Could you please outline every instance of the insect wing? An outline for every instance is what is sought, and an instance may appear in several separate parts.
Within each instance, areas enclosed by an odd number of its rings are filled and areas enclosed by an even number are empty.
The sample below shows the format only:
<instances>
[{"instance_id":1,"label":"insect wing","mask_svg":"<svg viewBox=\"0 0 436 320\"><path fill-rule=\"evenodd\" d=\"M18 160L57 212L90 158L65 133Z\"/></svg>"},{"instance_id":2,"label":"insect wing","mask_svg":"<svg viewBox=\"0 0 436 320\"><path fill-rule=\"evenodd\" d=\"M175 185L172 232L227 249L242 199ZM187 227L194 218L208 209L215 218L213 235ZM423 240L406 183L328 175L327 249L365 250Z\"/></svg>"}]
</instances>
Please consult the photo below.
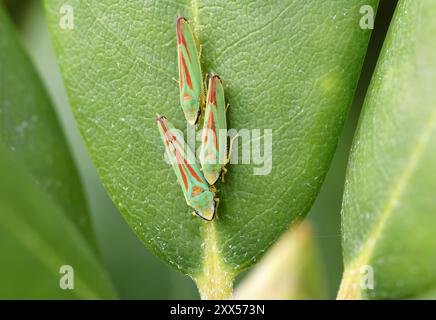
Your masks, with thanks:
<instances>
[{"instance_id":1,"label":"insect wing","mask_svg":"<svg viewBox=\"0 0 436 320\"><path fill-rule=\"evenodd\" d=\"M165 145L168 157L176 174L179 183L182 188L183 193L188 204L193 207L198 215L207 220L211 220L214 215L215 206L213 193L209 191L207 182L203 176L197 163L194 154L184 140L181 132L175 129L171 123L164 117L157 116L157 122L162 139Z\"/></svg>"},{"instance_id":2,"label":"insect wing","mask_svg":"<svg viewBox=\"0 0 436 320\"><path fill-rule=\"evenodd\" d=\"M179 81L180 97L180 102L187 121L192 125L196 123L200 108L203 82L202 78L201 67L195 37L190 25L186 19L182 17L178 17L176 24L177 43L178 53Z\"/></svg>"},{"instance_id":3,"label":"insect wing","mask_svg":"<svg viewBox=\"0 0 436 320\"><path fill-rule=\"evenodd\" d=\"M209 184L214 184L218 178L222 168L226 161L227 141L227 130L224 92L221 80L218 76L215 75L210 77L209 82L206 108L205 113L204 125L200 151L200 161L204 175Z\"/></svg>"}]
</instances>

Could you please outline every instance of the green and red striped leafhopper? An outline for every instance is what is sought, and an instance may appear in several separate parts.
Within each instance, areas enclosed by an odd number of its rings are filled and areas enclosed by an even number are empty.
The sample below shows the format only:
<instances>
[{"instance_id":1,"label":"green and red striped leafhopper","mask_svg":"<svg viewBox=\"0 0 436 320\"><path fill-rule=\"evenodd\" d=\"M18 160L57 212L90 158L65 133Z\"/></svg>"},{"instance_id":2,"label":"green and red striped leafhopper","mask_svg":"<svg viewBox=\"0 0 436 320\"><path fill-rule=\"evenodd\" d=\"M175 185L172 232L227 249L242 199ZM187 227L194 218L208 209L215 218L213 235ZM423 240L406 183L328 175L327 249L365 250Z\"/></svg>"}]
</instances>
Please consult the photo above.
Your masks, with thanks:
<instances>
[{"instance_id":1,"label":"green and red striped leafhopper","mask_svg":"<svg viewBox=\"0 0 436 320\"><path fill-rule=\"evenodd\" d=\"M226 109L223 86L220 77L216 75L213 75L209 77L203 130L199 157L203 174L210 185L213 185L217 180L227 161L227 140Z\"/></svg>"},{"instance_id":2,"label":"green and red striped leafhopper","mask_svg":"<svg viewBox=\"0 0 436 320\"><path fill-rule=\"evenodd\" d=\"M178 17L176 23L177 44L179 76L180 102L187 121L190 125L194 125L197 121L199 115L203 97L203 81L197 42L191 27L186 19L182 17Z\"/></svg>"},{"instance_id":3,"label":"green and red striped leafhopper","mask_svg":"<svg viewBox=\"0 0 436 320\"><path fill-rule=\"evenodd\" d=\"M216 204L213 192L209 190L208 184L204 177L196 160L195 155L184 140L183 135L180 131L175 129L173 126L165 117L157 115L157 124L163 141L165 146L168 157L176 174L178 181L182 188L187 204L193 208L196 214L206 220L211 221L214 217Z\"/></svg>"}]
</instances>

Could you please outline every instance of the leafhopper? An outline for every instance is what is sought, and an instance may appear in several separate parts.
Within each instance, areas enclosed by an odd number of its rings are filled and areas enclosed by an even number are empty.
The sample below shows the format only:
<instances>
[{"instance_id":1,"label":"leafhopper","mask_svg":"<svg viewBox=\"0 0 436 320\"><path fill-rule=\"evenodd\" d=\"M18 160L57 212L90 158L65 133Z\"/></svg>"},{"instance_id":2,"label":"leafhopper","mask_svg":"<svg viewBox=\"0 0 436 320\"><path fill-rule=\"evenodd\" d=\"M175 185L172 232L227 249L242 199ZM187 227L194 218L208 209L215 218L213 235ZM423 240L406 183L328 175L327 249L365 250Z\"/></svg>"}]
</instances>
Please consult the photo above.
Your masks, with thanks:
<instances>
[{"instance_id":1,"label":"leafhopper","mask_svg":"<svg viewBox=\"0 0 436 320\"><path fill-rule=\"evenodd\" d=\"M212 185L216 182L228 161L227 156L227 142L226 107L223 86L220 77L217 75L212 75L209 77L203 130L199 157L202 171L208 183Z\"/></svg>"},{"instance_id":2,"label":"leafhopper","mask_svg":"<svg viewBox=\"0 0 436 320\"><path fill-rule=\"evenodd\" d=\"M197 42L191 27L187 20L182 17L178 17L176 23L177 46L178 58L179 77L180 103L187 121L190 125L194 125L197 121L201 109L203 93L203 81L198 47Z\"/></svg>"},{"instance_id":3,"label":"leafhopper","mask_svg":"<svg viewBox=\"0 0 436 320\"><path fill-rule=\"evenodd\" d=\"M194 154L184 140L184 138L180 131L174 129L174 127L165 117L157 115L157 124L168 156L183 192L187 204L195 210L195 213L205 220L211 221L214 217L216 206L216 199L214 199L215 194L209 188L208 184L201 171Z\"/></svg>"}]
</instances>

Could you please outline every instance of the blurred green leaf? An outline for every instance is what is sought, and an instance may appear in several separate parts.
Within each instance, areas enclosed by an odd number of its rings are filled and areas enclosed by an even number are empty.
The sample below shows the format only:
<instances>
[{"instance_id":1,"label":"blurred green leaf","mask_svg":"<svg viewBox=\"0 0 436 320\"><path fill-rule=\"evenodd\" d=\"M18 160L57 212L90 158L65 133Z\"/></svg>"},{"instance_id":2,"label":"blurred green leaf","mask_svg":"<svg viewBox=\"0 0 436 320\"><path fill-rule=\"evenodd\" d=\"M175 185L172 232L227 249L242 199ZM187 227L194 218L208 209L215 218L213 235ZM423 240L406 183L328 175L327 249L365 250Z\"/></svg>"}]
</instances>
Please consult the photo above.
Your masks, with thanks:
<instances>
[{"instance_id":1,"label":"blurred green leaf","mask_svg":"<svg viewBox=\"0 0 436 320\"><path fill-rule=\"evenodd\" d=\"M433 38L436 33L436 2L431 0L403 0L398 4L366 99L357 134L353 145L348 170L343 206L343 244L345 267L339 298L405 298L419 295L436 287L436 204L435 200L436 180L436 97L434 93L436 86L436 43ZM370 275L366 266L372 267L374 278L374 287L369 286L365 279L361 286L362 276Z\"/></svg>"},{"instance_id":2,"label":"blurred green leaf","mask_svg":"<svg viewBox=\"0 0 436 320\"><path fill-rule=\"evenodd\" d=\"M109 281L94 252L70 220L66 218L65 213L46 196L29 176L21 162L15 159L5 146L0 144L0 208L0 252L1 256L0 271L0 298L7 299L69 299L74 298L89 299L112 298L116 297ZM62 275L59 270L64 264L72 267L74 271L74 290L63 290L59 287Z\"/></svg>"},{"instance_id":3,"label":"blurred green leaf","mask_svg":"<svg viewBox=\"0 0 436 320\"><path fill-rule=\"evenodd\" d=\"M16 33L0 4L0 73L1 77L0 86L0 138L16 156L24 161L27 169L41 188L57 203L91 243L95 244L94 237L81 184L66 141L46 92L29 59L22 48Z\"/></svg>"},{"instance_id":4,"label":"blurred green leaf","mask_svg":"<svg viewBox=\"0 0 436 320\"><path fill-rule=\"evenodd\" d=\"M67 11L74 13L74 29L61 28L59 22L66 14L63 0L46 0L49 27L74 113L93 160L112 199L141 240L154 252L167 262L196 279L199 287L212 287L223 281L228 285L219 289L228 290L233 275L254 263L290 224L307 213L319 189L329 165L355 88L370 32L359 28L360 6L369 4L376 7L377 1L337 1L333 2L305 1L233 1L218 6L212 1L164 1L154 2L109 0L97 2L69 1ZM224 81L227 101L230 105L228 121L231 128L261 129L273 129L272 172L264 176L253 175L254 164L231 166L225 184L218 184L220 203L217 219L212 223L206 223L191 215L171 168L162 161L164 151L155 122L156 111L167 116L181 130L186 126L178 101L178 86L172 79L177 73L175 19L178 14L189 18L198 33L202 46L204 71L219 73ZM214 280L214 269L224 278ZM270 189L273 195L265 195Z\"/></svg>"},{"instance_id":5,"label":"blurred green leaf","mask_svg":"<svg viewBox=\"0 0 436 320\"><path fill-rule=\"evenodd\" d=\"M327 294L325 276L318 246L314 238L314 233L312 225L309 222L305 221L300 224L296 225L285 232L275 245L270 248L260 261L240 284L236 289L233 298L239 300L262 300L267 299L284 300L325 299Z\"/></svg>"}]
</instances>

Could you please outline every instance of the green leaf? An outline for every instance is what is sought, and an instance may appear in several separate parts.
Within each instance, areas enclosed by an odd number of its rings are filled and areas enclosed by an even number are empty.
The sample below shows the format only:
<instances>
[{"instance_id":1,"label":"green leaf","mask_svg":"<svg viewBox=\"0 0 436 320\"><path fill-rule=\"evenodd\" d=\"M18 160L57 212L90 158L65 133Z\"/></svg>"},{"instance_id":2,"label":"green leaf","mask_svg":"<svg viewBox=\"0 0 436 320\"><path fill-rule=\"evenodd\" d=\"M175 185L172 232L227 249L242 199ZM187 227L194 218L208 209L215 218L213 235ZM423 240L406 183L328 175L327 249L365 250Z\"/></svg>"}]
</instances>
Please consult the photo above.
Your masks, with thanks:
<instances>
[{"instance_id":1,"label":"green leaf","mask_svg":"<svg viewBox=\"0 0 436 320\"><path fill-rule=\"evenodd\" d=\"M24 161L27 169L41 188L60 206L83 234L94 244L94 237L81 184L65 138L46 92L29 59L22 48L17 35L1 6L0 7L0 73L1 77L0 86L0 138L16 156Z\"/></svg>"},{"instance_id":2,"label":"green leaf","mask_svg":"<svg viewBox=\"0 0 436 320\"><path fill-rule=\"evenodd\" d=\"M332 2L308 1L235 1L216 5L215 1L104 1L97 2L69 1L70 8L63 7L65 0L46 0L46 8L49 27L74 113L93 160L109 194L139 238L154 252L167 262L195 279L204 298L229 296L233 276L254 263L290 224L307 213L319 189L329 165L355 88L370 32L359 28L360 7L367 4L376 5L377 1L336 1ZM192 210L187 206L172 170L163 160L164 149L155 122L155 113L165 114L179 129L187 128L178 100L178 85L171 79L177 76L175 21L177 15L183 15L191 21L199 37L205 71L218 73L223 80L229 105L228 120L231 129L260 129L262 138L265 129L272 129L272 171L267 175L253 175L253 169L262 165L230 165L225 183L218 184L220 202L218 216L212 224L191 215ZM73 8L74 29L60 28L60 18L66 27L71 20L71 12ZM206 289L218 286L212 293Z\"/></svg>"},{"instance_id":3,"label":"green leaf","mask_svg":"<svg viewBox=\"0 0 436 320\"><path fill-rule=\"evenodd\" d=\"M58 205L55 205L30 177L21 161L17 161L4 145L0 143L0 207L0 250L1 254L0 273L0 297L8 299L69 299L73 298L88 299L116 298L109 280L99 263L94 252L84 238ZM64 283L59 269L64 265L70 265L73 269L73 290L62 290L59 283Z\"/></svg>"},{"instance_id":4,"label":"green leaf","mask_svg":"<svg viewBox=\"0 0 436 320\"><path fill-rule=\"evenodd\" d=\"M406 0L398 4L366 99L357 134L354 141L348 169L343 205L343 243L345 272L338 298L405 298L419 295L436 288L436 205L435 201L436 179L436 98L434 91L436 84L436 43L433 38L436 33L436 2L431 0L414 1ZM374 289L359 285L363 277L370 275L363 266L372 266L374 278ZM363 278L364 285L369 283Z\"/></svg>"}]
</instances>

